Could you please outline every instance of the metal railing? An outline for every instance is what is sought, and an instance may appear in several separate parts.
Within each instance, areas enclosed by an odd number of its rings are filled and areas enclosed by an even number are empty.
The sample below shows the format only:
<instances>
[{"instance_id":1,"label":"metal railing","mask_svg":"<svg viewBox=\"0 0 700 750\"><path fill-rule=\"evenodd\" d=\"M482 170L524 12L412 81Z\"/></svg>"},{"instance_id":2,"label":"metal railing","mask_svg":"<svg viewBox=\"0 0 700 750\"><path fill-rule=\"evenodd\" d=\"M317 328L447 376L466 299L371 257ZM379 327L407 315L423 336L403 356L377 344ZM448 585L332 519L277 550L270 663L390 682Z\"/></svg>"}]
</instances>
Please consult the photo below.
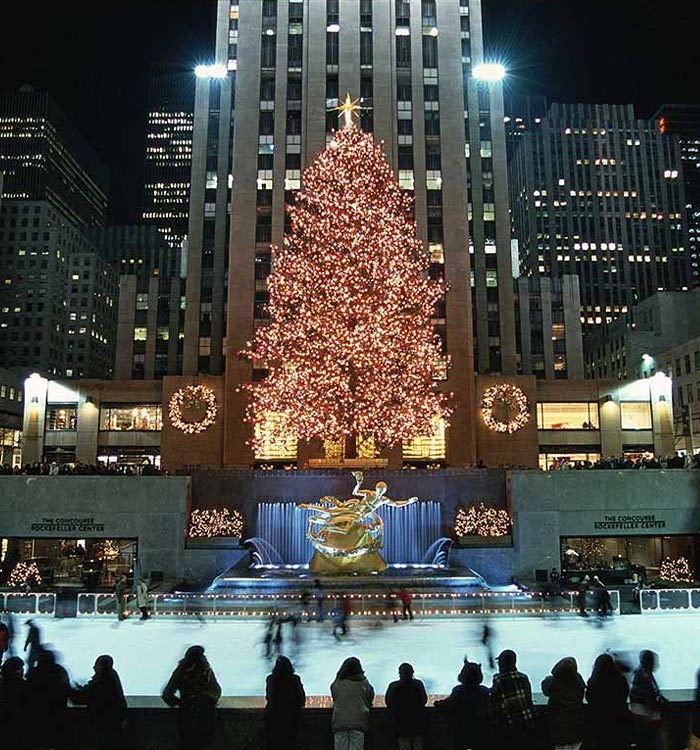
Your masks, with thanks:
<instances>
[{"instance_id":1,"label":"metal railing","mask_svg":"<svg viewBox=\"0 0 700 750\"><path fill-rule=\"evenodd\" d=\"M558 596L529 592L484 592L470 593L416 593L413 598L412 609L414 617L433 617L463 615L506 615L562 614L579 612L575 592L564 592ZM149 595L149 610L152 615L207 617L266 617L292 615L313 616L316 604L313 600L303 607L298 594L226 594L171 593ZM353 615L371 618L391 616L392 612L401 613L401 604L389 605L387 593L371 593L355 594L347 593ZM78 595L77 616L116 616L116 597L112 594L83 594ZM328 596L324 603L327 616L333 616L338 601L334 596ZM127 614L139 614L135 598L131 593L127 598L125 609ZM620 614L620 598L618 590L610 590L613 613ZM593 610L592 599L586 603L589 610Z\"/></svg>"},{"instance_id":2,"label":"metal railing","mask_svg":"<svg viewBox=\"0 0 700 750\"><path fill-rule=\"evenodd\" d=\"M682 589L644 589L639 592L639 601L642 614L652 614L671 611L680 612L695 612L700 611L700 588L692 589Z\"/></svg>"},{"instance_id":3,"label":"metal railing","mask_svg":"<svg viewBox=\"0 0 700 750\"><path fill-rule=\"evenodd\" d=\"M38 615L54 615L56 611L56 594L45 592L28 593L20 592L0 592L0 612L7 613L27 615L31 614Z\"/></svg>"}]
</instances>

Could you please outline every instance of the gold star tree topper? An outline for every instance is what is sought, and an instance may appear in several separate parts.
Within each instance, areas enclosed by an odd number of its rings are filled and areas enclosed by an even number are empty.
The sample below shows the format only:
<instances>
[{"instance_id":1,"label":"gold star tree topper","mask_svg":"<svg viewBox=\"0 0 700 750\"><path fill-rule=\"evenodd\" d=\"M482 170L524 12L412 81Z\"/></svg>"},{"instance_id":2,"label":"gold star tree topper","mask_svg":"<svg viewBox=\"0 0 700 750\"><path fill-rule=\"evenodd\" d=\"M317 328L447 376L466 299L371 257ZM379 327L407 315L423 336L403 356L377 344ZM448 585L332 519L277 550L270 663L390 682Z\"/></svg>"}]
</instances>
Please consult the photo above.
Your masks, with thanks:
<instances>
[{"instance_id":1,"label":"gold star tree topper","mask_svg":"<svg viewBox=\"0 0 700 750\"><path fill-rule=\"evenodd\" d=\"M352 100L350 94L347 93L344 101L336 108L339 112L339 119L342 115L344 118L344 126L349 127L352 123L352 119L353 115L359 118L359 112L362 108L359 104L360 98Z\"/></svg>"}]
</instances>

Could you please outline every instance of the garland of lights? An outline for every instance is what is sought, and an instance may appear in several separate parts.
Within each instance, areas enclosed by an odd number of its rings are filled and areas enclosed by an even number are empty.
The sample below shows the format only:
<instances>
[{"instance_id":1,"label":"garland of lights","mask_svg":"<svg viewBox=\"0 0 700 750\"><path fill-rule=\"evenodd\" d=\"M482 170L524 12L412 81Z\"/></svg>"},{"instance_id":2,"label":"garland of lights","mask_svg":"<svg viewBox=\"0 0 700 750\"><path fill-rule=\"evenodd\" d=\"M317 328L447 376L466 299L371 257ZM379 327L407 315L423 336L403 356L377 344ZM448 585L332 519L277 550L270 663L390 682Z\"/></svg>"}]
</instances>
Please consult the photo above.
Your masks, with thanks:
<instances>
[{"instance_id":1,"label":"garland of lights","mask_svg":"<svg viewBox=\"0 0 700 750\"><path fill-rule=\"evenodd\" d=\"M7 580L10 587L20 587L29 584L37 586L41 586L42 580L37 564L33 562L29 563L21 561L16 564Z\"/></svg>"},{"instance_id":2,"label":"garland of lights","mask_svg":"<svg viewBox=\"0 0 700 750\"><path fill-rule=\"evenodd\" d=\"M218 410L216 395L212 389L203 385L188 385L175 392L171 397L169 403L169 414L170 420L174 427L188 434L197 434L206 430L215 422ZM206 406L205 415L198 421L188 421L183 418L183 408L193 408Z\"/></svg>"},{"instance_id":3,"label":"garland of lights","mask_svg":"<svg viewBox=\"0 0 700 750\"><path fill-rule=\"evenodd\" d=\"M661 580L678 583L693 583L693 577L691 573L690 565L687 559L683 557L674 560L670 558L664 559L661 563L659 576Z\"/></svg>"},{"instance_id":4,"label":"garland of lights","mask_svg":"<svg viewBox=\"0 0 700 750\"><path fill-rule=\"evenodd\" d=\"M471 504L466 507L458 507L455 518L454 532L456 536L461 537L472 535L488 537L499 537L507 535L511 532L511 522L508 512L504 509L498 509L486 506L483 501L477 505Z\"/></svg>"},{"instance_id":5,"label":"garland of lights","mask_svg":"<svg viewBox=\"0 0 700 750\"><path fill-rule=\"evenodd\" d=\"M228 508L221 509L195 509L191 512L188 538L236 537L241 538L243 530L243 517L237 509L230 512Z\"/></svg>"},{"instance_id":6,"label":"garland of lights","mask_svg":"<svg viewBox=\"0 0 700 750\"><path fill-rule=\"evenodd\" d=\"M529 403L526 395L521 388L512 384L500 384L489 388L483 393L481 406L483 419L487 427L494 432L511 434L521 429L528 423L530 416ZM508 409L516 412L515 416L506 420L499 419L494 414L494 407L500 402Z\"/></svg>"}]
</instances>

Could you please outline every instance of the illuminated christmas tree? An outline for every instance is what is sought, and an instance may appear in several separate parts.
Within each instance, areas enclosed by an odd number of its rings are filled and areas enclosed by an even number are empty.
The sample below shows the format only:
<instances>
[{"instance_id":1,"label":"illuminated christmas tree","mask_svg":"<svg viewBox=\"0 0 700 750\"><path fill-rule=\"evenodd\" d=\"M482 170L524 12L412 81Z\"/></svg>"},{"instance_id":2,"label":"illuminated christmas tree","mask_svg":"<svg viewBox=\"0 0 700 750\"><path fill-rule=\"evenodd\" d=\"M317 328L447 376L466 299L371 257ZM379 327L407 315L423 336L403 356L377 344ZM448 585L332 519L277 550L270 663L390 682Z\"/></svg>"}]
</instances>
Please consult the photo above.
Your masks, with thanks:
<instances>
[{"instance_id":1,"label":"illuminated christmas tree","mask_svg":"<svg viewBox=\"0 0 700 750\"><path fill-rule=\"evenodd\" d=\"M431 324L436 303L446 291L444 283L427 278L428 258L411 217L411 197L401 190L380 146L352 122L352 115L359 107L348 97L341 107L346 122L303 175L303 186L288 209L292 227L282 247L273 247L273 274L268 278L270 325L257 329L255 342L245 353L257 367L269 369L266 379L247 386L253 395L246 419L254 423L266 420L279 440L291 434L304 441L316 438L337 442L349 438L373 438L377 444L391 446L417 435L432 435L437 419L450 415L445 396L437 391L431 376L442 358L440 343Z\"/></svg>"}]
</instances>

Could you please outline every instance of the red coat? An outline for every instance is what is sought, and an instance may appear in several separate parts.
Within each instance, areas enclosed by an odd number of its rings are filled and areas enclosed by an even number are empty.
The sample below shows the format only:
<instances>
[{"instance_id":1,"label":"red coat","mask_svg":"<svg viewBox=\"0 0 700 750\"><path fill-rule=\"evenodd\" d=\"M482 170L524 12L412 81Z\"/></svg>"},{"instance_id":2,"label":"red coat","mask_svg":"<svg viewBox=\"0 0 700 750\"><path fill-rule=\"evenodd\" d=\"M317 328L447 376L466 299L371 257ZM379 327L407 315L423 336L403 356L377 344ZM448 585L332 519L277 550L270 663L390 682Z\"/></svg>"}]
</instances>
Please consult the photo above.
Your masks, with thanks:
<instances>
[{"instance_id":1,"label":"red coat","mask_svg":"<svg viewBox=\"0 0 700 750\"><path fill-rule=\"evenodd\" d=\"M404 589L398 592L398 597L404 606L409 606L412 601L412 595L408 590Z\"/></svg>"}]
</instances>

